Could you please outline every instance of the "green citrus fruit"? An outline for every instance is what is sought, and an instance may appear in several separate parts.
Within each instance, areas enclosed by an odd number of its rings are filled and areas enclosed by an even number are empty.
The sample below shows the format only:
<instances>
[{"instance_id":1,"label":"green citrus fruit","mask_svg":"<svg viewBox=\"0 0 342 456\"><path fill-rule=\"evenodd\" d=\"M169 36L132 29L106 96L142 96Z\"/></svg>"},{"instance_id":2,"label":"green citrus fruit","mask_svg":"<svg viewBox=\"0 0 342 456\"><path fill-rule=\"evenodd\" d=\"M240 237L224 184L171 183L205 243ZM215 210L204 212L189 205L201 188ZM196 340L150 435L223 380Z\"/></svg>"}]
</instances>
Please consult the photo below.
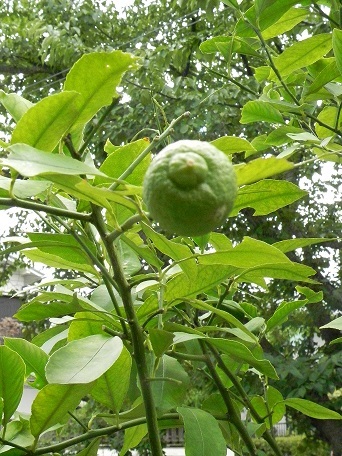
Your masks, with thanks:
<instances>
[{"instance_id":1,"label":"green citrus fruit","mask_svg":"<svg viewBox=\"0 0 342 456\"><path fill-rule=\"evenodd\" d=\"M209 143L195 140L182 140L166 146L152 162L145 175L143 186L143 199L151 216L162 228L171 233L188 236L198 236L206 234L222 225L232 208L237 194L237 185L235 173L232 164L225 154Z\"/></svg>"}]
</instances>

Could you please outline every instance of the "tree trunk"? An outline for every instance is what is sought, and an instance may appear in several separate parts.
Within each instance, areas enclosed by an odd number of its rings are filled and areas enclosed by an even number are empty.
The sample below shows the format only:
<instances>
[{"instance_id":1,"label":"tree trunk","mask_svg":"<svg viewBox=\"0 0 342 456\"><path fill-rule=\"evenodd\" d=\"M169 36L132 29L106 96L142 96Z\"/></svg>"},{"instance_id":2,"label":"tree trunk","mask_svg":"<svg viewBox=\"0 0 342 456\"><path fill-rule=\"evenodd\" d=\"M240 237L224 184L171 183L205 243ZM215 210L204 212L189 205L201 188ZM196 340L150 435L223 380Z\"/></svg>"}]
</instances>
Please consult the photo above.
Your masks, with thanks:
<instances>
[{"instance_id":1,"label":"tree trunk","mask_svg":"<svg viewBox=\"0 0 342 456\"><path fill-rule=\"evenodd\" d=\"M342 441L341 422L338 420L312 420L312 422L315 427L324 440L328 442L331 447L332 452L331 455L334 456L342 456Z\"/></svg>"}]
</instances>

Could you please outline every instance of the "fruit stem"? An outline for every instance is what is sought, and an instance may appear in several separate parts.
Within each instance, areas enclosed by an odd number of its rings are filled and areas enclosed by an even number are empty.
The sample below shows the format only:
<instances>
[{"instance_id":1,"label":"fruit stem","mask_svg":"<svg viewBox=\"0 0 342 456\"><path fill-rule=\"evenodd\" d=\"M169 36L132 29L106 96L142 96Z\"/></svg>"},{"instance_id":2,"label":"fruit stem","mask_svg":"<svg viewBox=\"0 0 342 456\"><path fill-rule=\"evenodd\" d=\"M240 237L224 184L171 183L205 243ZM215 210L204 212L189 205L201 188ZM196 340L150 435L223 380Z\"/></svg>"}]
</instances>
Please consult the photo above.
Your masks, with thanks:
<instances>
[{"instance_id":1,"label":"fruit stem","mask_svg":"<svg viewBox=\"0 0 342 456\"><path fill-rule=\"evenodd\" d=\"M121 175L118 179L118 181L121 181L126 179L142 161L150 152L154 147L162 141L169 135L171 134L175 125L185 118L190 117L190 112L187 111L181 114L180 116L173 120L160 136L155 136L151 142L148 146L130 165ZM118 182L114 182L109 188L110 190L114 190L121 184Z\"/></svg>"}]
</instances>

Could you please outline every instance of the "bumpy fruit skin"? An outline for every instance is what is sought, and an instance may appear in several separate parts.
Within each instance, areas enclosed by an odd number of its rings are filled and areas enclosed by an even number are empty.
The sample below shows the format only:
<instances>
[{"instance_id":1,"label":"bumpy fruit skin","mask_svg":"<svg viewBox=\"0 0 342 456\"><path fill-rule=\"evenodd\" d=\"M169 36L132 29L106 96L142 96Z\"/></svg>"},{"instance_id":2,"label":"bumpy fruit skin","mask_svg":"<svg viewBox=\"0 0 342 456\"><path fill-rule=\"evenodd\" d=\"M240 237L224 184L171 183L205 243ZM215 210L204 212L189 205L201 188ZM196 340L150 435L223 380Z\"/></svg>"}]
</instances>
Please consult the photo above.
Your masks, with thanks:
<instances>
[{"instance_id":1,"label":"bumpy fruit skin","mask_svg":"<svg viewBox=\"0 0 342 456\"><path fill-rule=\"evenodd\" d=\"M171 233L187 236L198 236L206 234L223 224L234 204L237 192L236 176L232 164L225 154L209 143L195 140L181 140L167 146L160 152L152 162L145 175L143 186L143 199L151 216L162 228Z\"/></svg>"}]
</instances>

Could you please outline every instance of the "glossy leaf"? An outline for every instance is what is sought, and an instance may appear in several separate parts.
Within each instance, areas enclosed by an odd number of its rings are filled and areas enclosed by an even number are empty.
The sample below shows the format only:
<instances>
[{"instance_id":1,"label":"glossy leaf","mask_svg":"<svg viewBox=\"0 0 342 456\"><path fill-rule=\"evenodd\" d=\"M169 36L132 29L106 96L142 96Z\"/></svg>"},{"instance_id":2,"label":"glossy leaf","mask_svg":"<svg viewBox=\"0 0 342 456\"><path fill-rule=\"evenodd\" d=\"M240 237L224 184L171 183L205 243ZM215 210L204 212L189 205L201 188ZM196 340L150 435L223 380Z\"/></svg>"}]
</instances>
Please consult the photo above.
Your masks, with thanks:
<instances>
[{"instance_id":1,"label":"glossy leaf","mask_svg":"<svg viewBox=\"0 0 342 456\"><path fill-rule=\"evenodd\" d=\"M261 101L256 100L252 100L247 102L242 109L240 122L243 124L262 121L270 123L283 124L285 123L283 118L279 111L275 108L269 103Z\"/></svg>"},{"instance_id":2,"label":"glossy leaf","mask_svg":"<svg viewBox=\"0 0 342 456\"><path fill-rule=\"evenodd\" d=\"M82 200L92 202L99 206L108 209L111 213L113 210L111 202L117 203L131 209L136 210L136 204L127 196L137 193L133 190L121 191L111 191L107 188L95 187L90 183L84 179L78 176L68 176L67 180L65 176L58 174L50 174L45 177L56 185L56 187L64 191L68 194Z\"/></svg>"},{"instance_id":3,"label":"glossy leaf","mask_svg":"<svg viewBox=\"0 0 342 456\"><path fill-rule=\"evenodd\" d=\"M117 337L109 337L102 335L94 335L81 339L72 341L52 354L46 366L46 377L49 383L68 384L89 383L97 379L113 365L120 355L123 347L122 341Z\"/></svg>"},{"instance_id":4,"label":"glossy leaf","mask_svg":"<svg viewBox=\"0 0 342 456\"><path fill-rule=\"evenodd\" d=\"M266 28L262 33L263 39L267 40L280 35L290 30L294 27L301 22L307 18L308 12L305 8L291 8L273 24Z\"/></svg>"},{"instance_id":5,"label":"glossy leaf","mask_svg":"<svg viewBox=\"0 0 342 456\"><path fill-rule=\"evenodd\" d=\"M230 250L206 254L199 257L198 261L202 264L211 264L230 265L239 268L249 268L266 264L268 265L274 263L286 263L291 264L291 261L279 250L273 246L261 241L245 236L242 242L232 249Z\"/></svg>"},{"instance_id":6,"label":"glossy leaf","mask_svg":"<svg viewBox=\"0 0 342 456\"><path fill-rule=\"evenodd\" d=\"M80 95L76 92L61 92L44 98L34 105L23 114L13 132L11 142L13 144L20 143L24 143L46 152L52 152L74 122L77 116L77 110L75 106Z\"/></svg>"},{"instance_id":7,"label":"glossy leaf","mask_svg":"<svg viewBox=\"0 0 342 456\"><path fill-rule=\"evenodd\" d=\"M234 168L236 172L239 186L250 184L258 181L284 172L293 169L293 163L281 158L270 157L268 158L258 158L246 164L242 165L238 165Z\"/></svg>"},{"instance_id":8,"label":"glossy leaf","mask_svg":"<svg viewBox=\"0 0 342 456\"><path fill-rule=\"evenodd\" d=\"M255 210L253 214L254 216L267 215L281 208L290 204L307 195L306 191L302 190L296 185L290 182L283 180L270 180L262 180L253 184L246 185L239 189L238 194L231 212L230 217L237 215L240 210L247 208L252 208Z\"/></svg>"},{"instance_id":9,"label":"glossy leaf","mask_svg":"<svg viewBox=\"0 0 342 456\"><path fill-rule=\"evenodd\" d=\"M24 199L28 198L32 196L35 196L45 191L51 186L51 182L41 180L37 181L29 180L22 180L16 179L13 187L12 192L16 197ZM8 197L12 184L12 179L0 175L0 187L8 192Z\"/></svg>"},{"instance_id":10,"label":"glossy leaf","mask_svg":"<svg viewBox=\"0 0 342 456\"><path fill-rule=\"evenodd\" d=\"M256 267L248 269L240 274L237 282L243 282L245 281L258 284L263 287L262 281L259 279L270 278L279 279L316 284L319 283L309 277L315 275L316 271L309 266L293 262L291 263L282 263L256 266Z\"/></svg>"},{"instance_id":11,"label":"glossy leaf","mask_svg":"<svg viewBox=\"0 0 342 456\"><path fill-rule=\"evenodd\" d=\"M19 405L23 392L25 373L25 364L21 357L14 351L8 347L4 346L0 346L0 396L3 400L3 417L2 424L6 425L9 421Z\"/></svg>"},{"instance_id":12,"label":"glossy leaf","mask_svg":"<svg viewBox=\"0 0 342 456\"><path fill-rule=\"evenodd\" d=\"M5 439L10 444L0 444L0 454L4 454L11 456L23 456L24 452L15 448L14 446L17 445L24 448L29 448L34 442L34 438L30 431L29 421L22 419L20 420L15 420L9 423L6 428Z\"/></svg>"},{"instance_id":13,"label":"glossy leaf","mask_svg":"<svg viewBox=\"0 0 342 456\"><path fill-rule=\"evenodd\" d=\"M149 141L146 139L140 139L138 140L123 146L116 147L107 141L105 147L105 151L109 154L102 164L100 168L101 171L112 178L119 178L129 166L149 145ZM135 185L142 185L143 179L151 160L150 154L137 166L127 178L126 181ZM96 184L103 182L105 182L105 178L98 177L95 181Z\"/></svg>"},{"instance_id":14,"label":"glossy leaf","mask_svg":"<svg viewBox=\"0 0 342 456\"><path fill-rule=\"evenodd\" d=\"M167 283L166 289L164 297L169 303L184 298L189 298L206 291L211 288L220 283L233 273L237 268L230 266L223 266L219 264L208 264L210 265L199 264L197 267L197 273L196 278L190 280L183 272L171 278Z\"/></svg>"},{"instance_id":15,"label":"glossy leaf","mask_svg":"<svg viewBox=\"0 0 342 456\"><path fill-rule=\"evenodd\" d=\"M45 367L48 360L47 354L40 348L24 339L16 338L7 338L7 336L4 340L4 344L11 349L20 355L25 364L26 368L26 378L32 374L36 377L34 381L30 381L30 385L36 388L40 389L46 384L45 371Z\"/></svg>"},{"instance_id":16,"label":"glossy leaf","mask_svg":"<svg viewBox=\"0 0 342 456\"><path fill-rule=\"evenodd\" d=\"M333 238L293 238L295 239L290 239L276 242L272 245L280 250L285 253L296 250L296 249L303 248L307 246L308 246L336 240Z\"/></svg>"},{"instance_id":17,"label":"glossy leaf","mask_svg":"<svg viewBox=\"0 0 342 456\"><path fill-rule=\"evenodd\" d=\"M283 397L281 393L277 389L270 385L268 385L266 391L266 398L268 409L272 411L271 421L271 425L278 423L282 419L286 412L286 408L283 402Z\"/></svg>"},{"instance_id":18,"label":"glossy leaf","mask_svg":"<svg viewBox=\"0 0 342 456\"><path fill-rule=\"evenodd\" d=\"M198 300L192 300L191 305L196 308L203 310L206 310L220 317L224 320L231 324L235 328L237 328L242 331L245 335L247 340L252 343L257 343L257 339L244 324L239 321L235 316L228 312L221 309L215 307L209 304L204 301ZM177 342L179 343L179 339ZM176 343L176 341L173 342Z\"/></svg>"},{"instance_id":19,"label":"glossy leaf","mask_svg":"<svg viewBox=\"0 0 342 456\"><path fill-rule=\"evenodd\" d=\"M137 446L146 435L148 431L147 429L147 425L146 424L143 424L129 428L125 430L124 441L123 447L120 451L119 456L124 456L127 452L128 450L133 448Z\"/></svg>"},{"instance_id":20,"label":"glossy leaf","mask_svg":"<svg viewBox=\"0 0 342 456\"><path fill-rule=\"evenodd\" d=\"M226 447L226 443L219 426L218 423L212 415L200 409L185 407L178 407L177 410L181 416L184 424L185 436L185 452L186 456L226 456L227 451Z\"/></svg>"},{"instance_id":21,"label":"glossy leaf","mask_svg":"<svg viewBox=\"0 0 342 456\"><path fill-rule=\"evenodd\" d=\"M256 25L261 31L265 30L275 24L294 4L299 2L296 0L273 0L265 2L264 0L260 0L266 5L262 9L261 13L258 18L256 7L255 3L248 9L246 13L246 17L251 23ZM236 32L239 36L250 37L256 36L256 32L250 25L246 20L240 19L237 24Z\"/></svg>"},{"instance_id":22,"label":"glossy leaf","mask_svg":"<svg viewBox=\"0 0 342 456\"><path fill-rule=\"evenodd\" d=\"M260 359L256 358L253 354L245 345L240 342L231 340L218 339L210 338L210 343L224 353L230 356L235 360L243 362L248 364L253 367L261 373L269 377L274 379L278 379L278 376L272 364L268 360L264 359Z\"/></svg>"},{"instance_id":23,"label":"glossy leaf","mask_svg":"<svg viewBox=\"0 0 342 456\"><path fill-rule=\"evenodd\" d=\"M278 326L287 321L289 315L294 311L308 304L309 300L299 300L297 301L289 302L285 302L280 305L269 319L267 322L267 331L271 331L274 327Z\"/></svg>"},{"instance_id":24,"label":"glossy leaf","mask_svg":"<svg viewBox=\"0 0 342 456\"><path fill-rule=\"evenodd\" d=\"M48 304L43 300L40 294L36 299L22 306L16 313L14 317L21 321L30 321L35 320L39 321L48 318L58 317L70 314L83 310L78 301L71 299L68 303L63 300L59 301L57 296L53 297L57 300L53 302L52 297Z\"/></svg>"},{"instance_id":25,"label":"glossy leaf","mask_svg":"<svg viewBox=\"0 0 342 456\"><path fill-rule=\"evenodd\" d=\"M312 83L305 92L305 96L307 96L318 91L326 84L340 76L340 72L337 66L336 60L334 60L323 68L319 74L315 78ZM342 75L342 70L341 73Z\"/></svg>"},{"instance_id":26,"label":"glossy leaf","mask_svg":"<svg viewBox=\"0 0 342 456\"><path fill-rule=\"evenodd\" d=\"M73 385L68 385L48 384L41 390L39 392L32 404L32 414L30 420L31 431L34 436L37 437L43 432L63 420L69 411L72 412L79 404L82 399L90 392L91 388L90 384L81 385L77 384Z\"/></svg>"},{"instance_id":27,"label":"glossy leaf","mask_svg":"<svg viewBox=\"0 0 342 456\"><path fill-rule=\"evenodd\" d=\"M335 329L342 330L342 317L339 317L337 318L323 326L320 327L320 329L330 328Z\"/></svg>"},{"instance_id":28,"label":"glossy leaf","mask_svg":"<svg viewBox=\"0 0 342 456\"><path fill-rule=\"evenodd\" d=\"M153 244L158 250L166 255L176 261L183 260L192 256L192 252L188 246L178 243L168 239L163 235L155 231L149 226L145 224L142 224L143 231L149 238L153 243ZM194 259L186 262L181 262L179 265L186 274L190 277L195 276L197 272L197 267Z\"/></svg>"},{"instance_id":29,"label":"glossy leaf","mask_svg":"<svg viewBox=\"0 0 342 456\"><path fill-rule=\"evenodd\" d=\"M174 336L171 332L166 331L162 329L155 328L151 328L149 331L149 335L152 347L156 357L158 357L162 356L165 352L172 345Z\"/></svg>"},{"instance_id":30,"label":"glossy leaf","mask_svg":"<svg viewBox=\"0 0 342 456\"><path fill-rule=\"evenodd\" d=\"M331 34L326 33L313 36L293 44L289 47L280 55L274 59L274 63L282 76L286 76L301 68L305 67L315 62L324 56L331 50L332 46Z\"/></svg>"},{"instance_id":31,"label":"glossy leaf","mask_svg":"<svg viewBox=\"0 0 342 456\"><path fill-rule=\"evenodd\" d=\"M334 28L333 32L332 41L333 50L335 55L336 61L336 65L341 75L342 75L342 31L337 28Z\"/></svg>"},{"instance_id":32,"label":"glossy leaf","mask_svg":"<svg viewBox=\"0 0 342 456\"><path fill-rule=\"evenodd\" d=\"M295 409L308 416L317 419L326 420L324 419L338 420L342 420L342 415L334 411L313 402L308 400L297 398L288 398L284 400L285 405Z\"/></svg>"},{"instance_id":33,"label":"glossy leaf","mask_svg":"<svg viewBox=\"0 0 342 456\"><path fill-rule=\"evenodd\" d=\"M319 113L318 118L320 121L332 128L336 128L338 129L342 127L342 117L340 111L336 107L332 106L327 106ZM330 129L323 126L317 123L315 127L316 132L319 138L322 139L331 137L333 133Z\"/></svg>"},{"instance_id":34,"label":"glossy leaf","mask_svg":"<svg viewBox=\"0 0 342 456\"><path fill-rule=\"evenodd\" d=\"M93 439L89 445L85 448L79 452L78 452L76 456L97 456L99 452L99 448L101 441L101 437L96 437L98 438Z\"/></svg>"},{"instance_id":35,"label":"glossy leaf","mask_svg":"<svg viewBox=\"0 0 342 456\"><path fill-rule=\"evenodd\" d=\"M211 141L212 146L213 145L223 152L228 155L241 152L255 152L255 149L250 142L243 138L232 136L224 136Z\"/></svg>"},{"instance_id":36,"label":"glossy leaf","mask_svg":"<svg viewBox=\"0 0 342 456\"><path fill-rule=\"evenodd\" d=\"M32 107L33 103L26 99L15 93L11 93L7 94L2 90L0 90L0 101L5 108L17 123L28 109Z\"/></svg>"},{"instance_id":37,"label":"glossy leaf","mask_svg":"<svg viewBox=\"0 0 342 456\"><path fill-rule=\"evenodd\" d=\"M36 176L56 173L60 175L75 175L88 174L90 175L103 174L94 167L89 166L81 162L70 157L57 154L50 154L26 144L19 143L11 145L8 149L10 153L7 158L0 158L0 164L1 164L15 170L25 177L32 177Z\"/></svg>"},{"instance_id":38,"label":"glossy leaf","mask_svg":"<svg viewBox=\"0 0 342 456\"><path fill-rule=\"evenodd\" d=\"M97 52L83 55L72 67L67 76L64 86L65 91L77 91L81 96L76 99L75 103L78 115L72 127L72 131L76 130L79 126L87 123L102 107L110 104L113 99L117 97L116 87L120 82L123 75L128 69L132 68L135 60L130 54L119 51L115 51L108 53L105 52L101 53Z\"/></svg>"},{"instance_id":39,"label":"glossy leaf","mask_svg":"<svg viewBox=\"0 0 342 456\"><path fill-rule=\"evenodd\" d=\"M93 398L110 409L117 415L120 411L123 403L126 397L130 382L131 369L132 361L131 356L127 349L124 346L122 351L115 363L103 374L98 378L91 393Z\"/></svg>"},{"instance_id":40,"label":"glossy leaf","mask_svg":"<svg viewBox=\"0 0 342 456\"><path fill-rule=\"evenodd\" d=\"M159 413L162 414L182 404L185 398L190 382L189 378L184 369L178 361L170 356L165 355L159 360L155 375L155 379L152 383L152 390L154 397L156 407Z\"/></svg>"}]
</instances>

